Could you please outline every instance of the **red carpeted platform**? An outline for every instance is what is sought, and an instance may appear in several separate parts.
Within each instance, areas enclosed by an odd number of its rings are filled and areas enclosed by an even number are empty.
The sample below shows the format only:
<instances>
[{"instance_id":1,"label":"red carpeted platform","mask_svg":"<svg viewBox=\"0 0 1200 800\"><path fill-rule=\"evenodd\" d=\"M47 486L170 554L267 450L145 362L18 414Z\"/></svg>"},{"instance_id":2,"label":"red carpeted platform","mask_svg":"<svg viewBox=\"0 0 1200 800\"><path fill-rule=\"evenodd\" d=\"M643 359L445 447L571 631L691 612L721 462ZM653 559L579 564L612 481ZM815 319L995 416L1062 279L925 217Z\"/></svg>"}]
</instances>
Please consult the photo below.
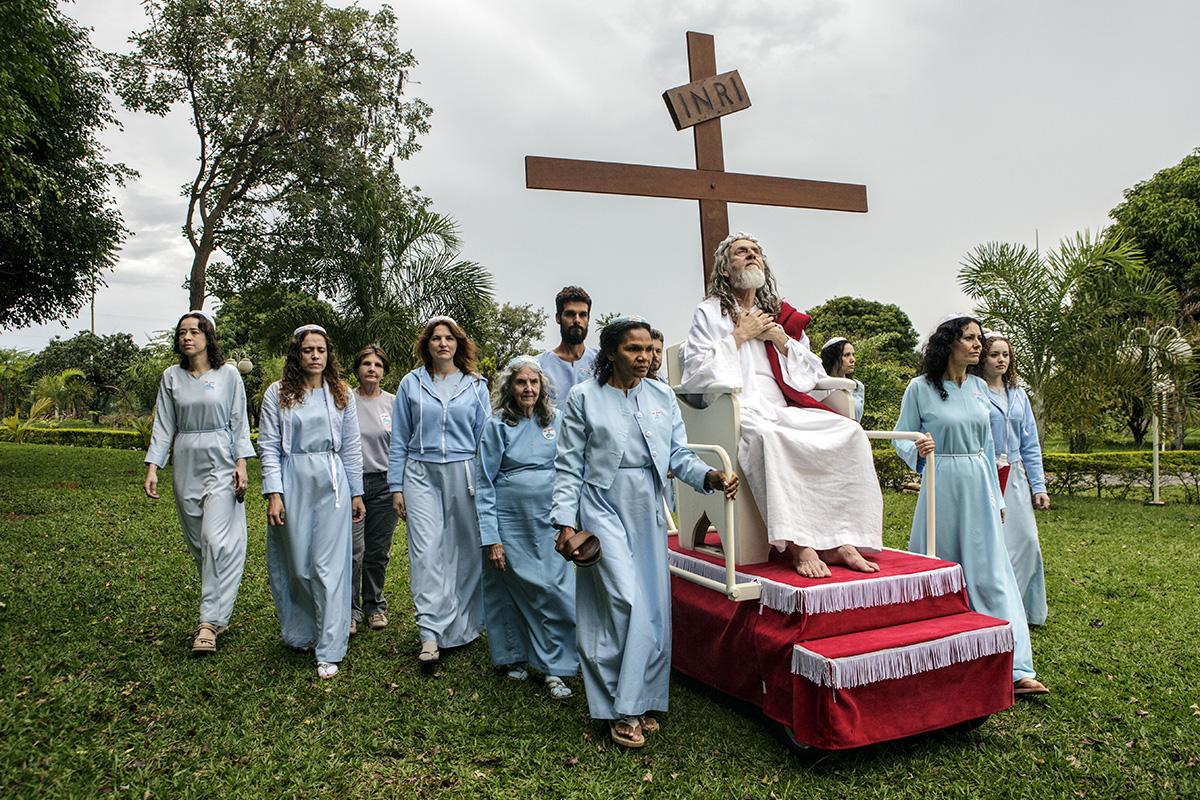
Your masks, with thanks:
<instances>
[{"instance_id":1,"label":"red carpeted platform","mask_svg":"<svg viewBox=\"0 0 1200 800\"><path fill-rule=\"evenodd\" d=\"M717 592L673 576L673 666L679 671L732 696L760 707L766 715L790 728L798 741L826 749L851 748L939 729L1004 710L1012 705L1012 632L1007 623L969 610L961 567L954 563L887 549L872 558L882 567L880 573L864 574L833 566L831 579L803 579L783 560L738 568L738 582L755 581L761 585L760 601L732 602ZM675 537L670 537L670 564L716 580L724 581L724 559L706 552L681 550Z\"/></svg>"}]
</instances>

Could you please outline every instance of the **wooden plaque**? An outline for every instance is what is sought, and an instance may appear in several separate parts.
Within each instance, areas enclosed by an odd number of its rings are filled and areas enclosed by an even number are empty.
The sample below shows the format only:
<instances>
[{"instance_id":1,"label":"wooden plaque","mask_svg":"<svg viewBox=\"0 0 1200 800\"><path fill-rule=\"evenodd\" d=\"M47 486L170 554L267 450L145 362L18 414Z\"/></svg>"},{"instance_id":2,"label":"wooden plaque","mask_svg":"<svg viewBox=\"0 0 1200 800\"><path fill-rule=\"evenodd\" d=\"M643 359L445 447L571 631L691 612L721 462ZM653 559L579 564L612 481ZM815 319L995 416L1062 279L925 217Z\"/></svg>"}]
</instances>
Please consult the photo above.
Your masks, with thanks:
<instances>
[{"instance_id":1,"label":"wooden plaque","mask_svg":"<svg viewBox=\"0 0 1200 800\"><path fill-rule=\"evenodd\" d=\"M670 89L662 94L677 130L682 130L700 123L748 108L751 104L746 88L737 70L734 70Z\"/></svg>"}]
</instances>

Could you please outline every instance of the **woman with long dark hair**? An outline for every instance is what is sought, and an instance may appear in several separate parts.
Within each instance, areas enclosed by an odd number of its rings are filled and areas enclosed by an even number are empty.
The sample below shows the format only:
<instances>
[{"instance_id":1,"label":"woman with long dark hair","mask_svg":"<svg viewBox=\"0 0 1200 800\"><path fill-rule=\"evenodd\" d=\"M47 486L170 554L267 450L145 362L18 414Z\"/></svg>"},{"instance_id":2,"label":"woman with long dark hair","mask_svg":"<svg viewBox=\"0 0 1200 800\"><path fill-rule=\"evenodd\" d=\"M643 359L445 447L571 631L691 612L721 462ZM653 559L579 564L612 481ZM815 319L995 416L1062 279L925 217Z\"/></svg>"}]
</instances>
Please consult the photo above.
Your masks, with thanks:
<instances>
[{"instance_id":1,"label":"woman with long dark hair","mask_svg":"<svg viewBox=\"0 0 1200 800\"><path fill-rule=\"evenodd\" d=\"M1044 625L1048 615L1043 562L1034 510L1050 508L1050 499L1047 493L1037 427L1027 393L1017 382L1014 356L1008 338L1001 333L986 331L980 362L969 369L987 383L990 417L997 458L1009 466L1007 483L1004 489L1006 512L1004 522L1005 542L1016 577L1029 623L1033 625Z\"/></svg>"},{"instance_id":2,"label":"woman with long dark hair","mask_svg":"<svg viewBox=\"0 0 1200 800\"><path fill-rule=\"evenodd\" d=\"M652 357L651 327L641 319L621 317L603 327L594 378L577 385L568 393L555 464L555 478L551 523L559 529L556 547L568 557L581 558L588 532L600 542L600 558L595 564L578 569L576 575L576 611L578 648L591 717L608 721L611 739L621 746L639 748L645 744L644 735L660 727L654 713L667 711L671 655L670 594L663 496L668 471L698 491L721 489L731 498L737 493L737 476L712 470L685 445L686 434L674 394L665 383L646 379Z\"/></svg>"},{"instance_id":3,"label":"woman with long dark hair","mask_svg":"<svg viewBox=\"0 0 1200 800\"><path fill-rule=\"evenodd\" d=\"M333 678L347 650L351 614L352 524L364 518L361 442L353 393L340 377L340 369L324 328L308 324L295 330L289 345L282 379L270 385L263 398L259 439L263 472L263 492L268 501L267 568L284 643L295 650L314 650L319 678Z\"/></svg>"},{"instance_id":4,"label":"woman with long dark hair","mask_svg":"<svg viewBox=\"0 0 1200 800\"><path fill-rule=\"evenodd\" d=\"M480 588L481 572L479 529L475 503L474 459L483 427L490 413L486 381L477 374L477 347L452 318L438 315L427 322L415 347L421 365L401 379L393 406L388 478L394 512L407 519L410 589L415 607L420 646L418 661L423 670L432 671L440 661L440 648L466 645L479 636L482 613Z\"/></svg>"},{"instance_id":5,"label":"woman with long dark hair","mask_svg":"<svg viewBox=\"0 0 1200 800\"><path fill-rule=\"evenodd\" d=\"M572 696L563 679L578 672L575 630L575 580L572 568L554 550L554 530L549 521L561 414L552 405L547 377L536 359L522 355L509 362L497 378L493 399L494 412L485 425L478 451L476 504L485 562L483 566L483 609L492 664L506 668L509 678L526 680L528 664L542 674L552 699L561 700Z\"/></svg>"},{"instance_id":6,"label":"woman with long dark hair","mask_svg":"<svg viewBox=\"0 0 1200 800\"><path fill-rule=\"evenodd\" d=\"M1004 502L998 483L986 385L979 377L967 373L968 367L978 362L982 346L982 328L971 315L958 314L942 319L924 347L921 375L911 380L905 391L896 430L923 433L920 441L894 441L897 451L913 470L923 473L926 457L936 449L937 553L926 554L962 564L972 609L1010 622L1014 635L1013 678L1016 695L1043 694L1048 691L1035 677L1028 625L1016 579L1004 544L1003 519ZM926 541L925 514L928 483L923 481L910 533L909 550L923 553Z\"/></svg>"},{"instance_id":7,"label":"woman with long dark hair","mask_svg":"<svg viewBox=\"0 0 1200 800\"><path fill-rule=\"evenodd\" d=\"M211 315L203 311L192 311L180 318L176 326L172 346L180 361L162 374L155 410L152 437L145 459L147 470L143 488L146 495L157 500L157 469L166 466L170 453L174 454L173 487L177 512L186 545L195 560L201 581L199 625L192 642L192 653L203 654L215 651L217 635L227 629L242 577L246 553L247 526L242 498L247 487L246 458L256 455L250 439L245 390L238 368L224 363Z\"/></svg>"}]
</instances>

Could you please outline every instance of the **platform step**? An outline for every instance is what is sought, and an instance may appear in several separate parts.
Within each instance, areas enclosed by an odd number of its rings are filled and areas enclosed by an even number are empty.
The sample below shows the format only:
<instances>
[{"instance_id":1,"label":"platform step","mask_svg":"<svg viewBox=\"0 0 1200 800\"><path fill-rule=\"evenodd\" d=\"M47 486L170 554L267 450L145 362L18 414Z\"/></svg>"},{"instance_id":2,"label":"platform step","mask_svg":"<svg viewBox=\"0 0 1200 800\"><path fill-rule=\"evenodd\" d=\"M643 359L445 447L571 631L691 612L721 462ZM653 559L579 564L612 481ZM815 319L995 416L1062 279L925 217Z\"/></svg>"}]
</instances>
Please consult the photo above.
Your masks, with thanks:
<instances>
[{"instance_id":1,"label":"platform step","mask_svg":"<svg viewBox=\"0 0 1200 800\"><path fill-rule=\"evenodd\" d=\"M741 566L736 572L738 582L757 582L761 587L759 602L765 607L786 614L823 614L915 602L964 591L965 581L961 566L955 563L897 550L885 549L870 557L881 566L878 573L863 573L836 566L831 567L832 576L822 579L805 578L796 573L790 564L777 561ZM705 552L680 548L676 536L669 540L668 562L674 566L716 581L725 581L725 567L723 559Z\"/></svg>"},{"instance_id":2,"label":"platform step","mask_svg":"<svg viewBox=\"0 0 1200 800\"><path fill-rule=\"evenodd\" d=\"M791 672L816 684L837 689L847 689L883 681L904 678L949 666L1013 651L1013 635L1011 625L1003 620L969 611L963 613L865 631L806 641L793 645Z\"/></svg>"}]
</instances>

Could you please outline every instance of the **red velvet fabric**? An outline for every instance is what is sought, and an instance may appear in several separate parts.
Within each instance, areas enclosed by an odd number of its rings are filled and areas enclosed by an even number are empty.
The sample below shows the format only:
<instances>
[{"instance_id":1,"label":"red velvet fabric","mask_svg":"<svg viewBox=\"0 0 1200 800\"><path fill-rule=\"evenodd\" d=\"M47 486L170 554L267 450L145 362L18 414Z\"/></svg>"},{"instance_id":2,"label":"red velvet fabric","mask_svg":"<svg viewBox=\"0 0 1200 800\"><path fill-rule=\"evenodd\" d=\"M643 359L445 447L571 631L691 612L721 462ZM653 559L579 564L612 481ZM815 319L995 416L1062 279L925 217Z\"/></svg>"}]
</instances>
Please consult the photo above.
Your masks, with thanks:
<instances>
[{"instance_id":1,"label":"red velvet fabric","mask_svg":"<svg viewBox=\"0 0 1200 800\"><path fill-rule=\"evenodd\" d=\"M1011 652L898 679L847 689L822 688L791 672L792 651L797 642L831 658L930 640L966 630L1004 623L969 611L965 590L918 601L836 612L787 614L760 606L756 601L734 602L713 591L672 576L673 666L679 671L735 698L761 707L765 715L788 726L801 742L828 749L856 747L934 730L1000 711L1012 705ZM832 579L807 579L797 575L784 558L763 564L738 567L741 572L800 587L839 581L870 580L874 576L832 566ZM953 563L887 549L873 558L881 567L881 575L908 574L947 567ZM679 548L676 537L670 537L670 548L721 565L721 558Z\"/></svg>"},{"instance_id":2,"label":"red velvet fabric","mask_svg":"<svg viewBox=\"0 0 1200 800\"><path fill-rule=\"evenodd\" d=\"M783 377L779 354L774 344L770 342L765 342L766 353L776 382L789 406L816 408L836 413L832 409L808 395L797 391L785 382ZM803 334L804 330L811 321L811 317L797 310L785 302L781 302L780 311L776 319L790 338L798 340Z\"/></svg>"}]
</instances>

